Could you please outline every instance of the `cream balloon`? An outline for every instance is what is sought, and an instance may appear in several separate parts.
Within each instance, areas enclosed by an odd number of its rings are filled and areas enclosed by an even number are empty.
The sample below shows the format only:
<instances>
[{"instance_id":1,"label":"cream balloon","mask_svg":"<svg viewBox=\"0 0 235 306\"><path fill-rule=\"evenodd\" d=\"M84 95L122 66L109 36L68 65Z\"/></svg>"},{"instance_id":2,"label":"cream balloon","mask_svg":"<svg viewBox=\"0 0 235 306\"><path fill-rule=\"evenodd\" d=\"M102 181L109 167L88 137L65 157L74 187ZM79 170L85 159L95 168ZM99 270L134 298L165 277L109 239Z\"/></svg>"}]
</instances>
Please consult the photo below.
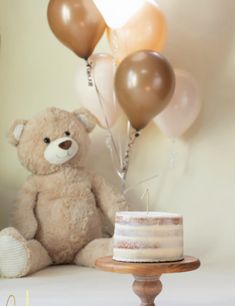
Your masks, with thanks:
<instances>
[{"instance_id":1,"label":"cream balloon","mask_svg":"<svg viewBox=\"0 0 235 306\"><path fill-rule=\"evenodd\" d=\"M79 69L76 78L76 90L78 98L79 103L89 110L97 119L101 127L107 128L107 124L106 119L107 119L109 127L113 126L119 116L120 112L120 108L115 96L114 91L114 76L116 71L116 67L114 59L111 55L102 53L98 53L91 56L88 60L92 67L93 86L89 86L88 83L85 63L83 69Z\"/></svg>"},{"instance_id":2,"label":"cream balloon","mask_svg":"<svg viewBox=\"0 0 235 306\"><path fill-rule=\"evenodd\" d=\"M117 29L107 28L107 37L113 54L116 61L119 63L126 57L134 52L144 50L161 51L164 45L166 37L167 29L166 20L164 15L159 9L156 3L151 1L145 1L141 8L133 15L125 25Z\"/></svg>"},{"instance_id":3,"label":"cream balloon","mask_svg":"<svg viewBox=\"0 0 235 306\"><path fill-rule=\"evenodd\" d=\"M130 0L132 1L124 0L93 0L93 1L102 15L106 23L110 28L115 29L123 26L141 7L145 1L146 0Z\"/></svg>"},{"instance_id":4,"label":"cream balloon","mask_svg":"<svg viewBox=\"0 0 235 306\"><path fill-rule=\"evenodd\" d=\"M156 117L155 116L154 121L163 133L164 133L170 137L179 137L183 135L191 126L197 118L200 112L201 108L201 98L199 88L197 83L195 79L187 72L181 70L175 69L176 83L175 90L171 100L167 107Z\"/></svg>"}]
</instances>

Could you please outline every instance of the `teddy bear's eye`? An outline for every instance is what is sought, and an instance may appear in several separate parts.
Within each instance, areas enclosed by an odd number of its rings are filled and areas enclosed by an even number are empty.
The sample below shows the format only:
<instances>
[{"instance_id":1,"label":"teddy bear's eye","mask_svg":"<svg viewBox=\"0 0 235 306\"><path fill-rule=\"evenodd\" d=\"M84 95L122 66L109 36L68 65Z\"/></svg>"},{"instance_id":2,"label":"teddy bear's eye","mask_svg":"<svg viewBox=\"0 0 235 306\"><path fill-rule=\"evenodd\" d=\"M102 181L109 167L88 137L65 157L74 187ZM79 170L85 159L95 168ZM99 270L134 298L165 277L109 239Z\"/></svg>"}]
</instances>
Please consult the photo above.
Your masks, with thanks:
<instances>
[{"instance_id":1,"label":"teddy bear's eye","mask_svg":"<svg viewBox=\"0 0 235 306\"><path fill-rule=\"evenodd\" d=\"M68 131L67 130L64 134L66 135L64 136L70 136L72 134Z\"/></svg>"},{"instance_id":2,"label":"teddy bear's eye","mask_svg":"<svg viewBox=\"0 0 235 306\"><path fill-rule=\"evenodd\" d=\"M49 139L51 138L45 137L44 139L44 143L49 144L51 140Z\"/></svg>"}]
</instances>

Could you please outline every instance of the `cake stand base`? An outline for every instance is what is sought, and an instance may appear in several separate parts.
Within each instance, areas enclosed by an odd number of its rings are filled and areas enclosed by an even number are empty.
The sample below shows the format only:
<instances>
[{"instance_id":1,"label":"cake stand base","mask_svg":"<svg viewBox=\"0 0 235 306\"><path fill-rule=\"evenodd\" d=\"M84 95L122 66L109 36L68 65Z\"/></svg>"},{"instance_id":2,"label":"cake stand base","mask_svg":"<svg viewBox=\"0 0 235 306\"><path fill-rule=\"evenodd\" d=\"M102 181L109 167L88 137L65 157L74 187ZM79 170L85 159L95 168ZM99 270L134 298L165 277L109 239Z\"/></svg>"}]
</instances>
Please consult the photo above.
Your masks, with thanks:
<instances>
[{"instance_id":1,"label":"cake stand base","mask_svg":"<svg viewBox=\"0 0 235 306\"><path fill-rule=\"evenodd\" d=\"M156 305L154 303L155 299L160 293L162 289L162 284L160 280L160 276L154 276L150 277L146 276L147 277L142 276L138 276L134 275L135 280L132 287L135 294L140 298L141 302L141 306L152 306Z\"/></svg>"},{"instance_id":2,"label":"cake stand base","mask_svg":"<svg viewBox=\"0 0 235 306\"><path fill-rule=\"evenodd\" d=\"M174 273L191 271L197 269L200 265L200 261L196 258L188 256L185 256L184 260L176 262L156 263L130 263L120 262L112 259L112 257L107 257L99 258L96 262L96 267L102 270L111 272L127 274L132 274L135 279L132 287L135 294L140 298L141 302L140 306L153 306L156 304L154 302L156 298L160 293L162 289L162 284L160 280L160 276L165 273Z\"/></svg>"}]
</instances>

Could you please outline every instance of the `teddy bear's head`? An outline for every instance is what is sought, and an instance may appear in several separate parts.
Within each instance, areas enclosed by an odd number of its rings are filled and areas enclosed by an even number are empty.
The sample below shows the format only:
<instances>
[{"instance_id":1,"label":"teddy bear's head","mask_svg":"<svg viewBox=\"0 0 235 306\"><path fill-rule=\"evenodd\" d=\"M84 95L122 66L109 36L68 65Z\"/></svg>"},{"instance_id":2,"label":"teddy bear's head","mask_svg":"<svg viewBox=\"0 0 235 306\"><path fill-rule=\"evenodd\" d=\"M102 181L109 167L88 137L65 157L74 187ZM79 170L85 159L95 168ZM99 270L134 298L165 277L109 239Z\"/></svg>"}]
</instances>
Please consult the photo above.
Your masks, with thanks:
<instances>
[{"instance_id":1,"label":"teddy bear's head","mask_svg":"<svg viewBox=\"0 0 235 306\"><path fill-rule=\"evenodd\" d=\"M69 166L74 167L83 167L88 153L89 139L88 133L92 131L95 126L95 120L92 115L83 109L73 112L69 112L55 108L50 108L28 121L22 120L15 120L8 133L9 142L17 147L18 155L21 162L28 170L35 174L42 175L50 174L60 170L63 167Z\"/></svg>"}]
</instances>

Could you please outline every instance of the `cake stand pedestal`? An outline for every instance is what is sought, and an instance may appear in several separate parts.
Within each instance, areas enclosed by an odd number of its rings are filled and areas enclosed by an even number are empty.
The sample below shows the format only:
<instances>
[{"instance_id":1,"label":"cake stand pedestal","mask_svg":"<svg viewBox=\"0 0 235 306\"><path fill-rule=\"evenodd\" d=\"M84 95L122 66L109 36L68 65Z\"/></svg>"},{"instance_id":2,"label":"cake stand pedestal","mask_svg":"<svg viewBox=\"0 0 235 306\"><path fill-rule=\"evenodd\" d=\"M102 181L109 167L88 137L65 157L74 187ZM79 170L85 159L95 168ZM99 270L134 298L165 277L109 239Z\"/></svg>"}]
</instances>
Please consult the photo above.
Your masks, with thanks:
<instances>
[{"instance_id":1,"label":"cake stand pedestal","mask_svg":"<svg viewBox=\"0 0 235 306\"><path fill-rule=\"evenodd\" d=\"M102 270L111 272L127 274L132 274L135 279L132 287L135 294L140 298L141 302L141 306L155 306L154 300L160 293L162 289L162 284L160 280L160 276L165 273L174 273L191 271L197 269L200 265L200 261L196 258L188 256L184 256L184 260L175 262L155 263L133 263L121 262L113 260L111 256L109 257L105 257L99 258L96 262L96 267Z\"/></svg>"}]
</instances>

